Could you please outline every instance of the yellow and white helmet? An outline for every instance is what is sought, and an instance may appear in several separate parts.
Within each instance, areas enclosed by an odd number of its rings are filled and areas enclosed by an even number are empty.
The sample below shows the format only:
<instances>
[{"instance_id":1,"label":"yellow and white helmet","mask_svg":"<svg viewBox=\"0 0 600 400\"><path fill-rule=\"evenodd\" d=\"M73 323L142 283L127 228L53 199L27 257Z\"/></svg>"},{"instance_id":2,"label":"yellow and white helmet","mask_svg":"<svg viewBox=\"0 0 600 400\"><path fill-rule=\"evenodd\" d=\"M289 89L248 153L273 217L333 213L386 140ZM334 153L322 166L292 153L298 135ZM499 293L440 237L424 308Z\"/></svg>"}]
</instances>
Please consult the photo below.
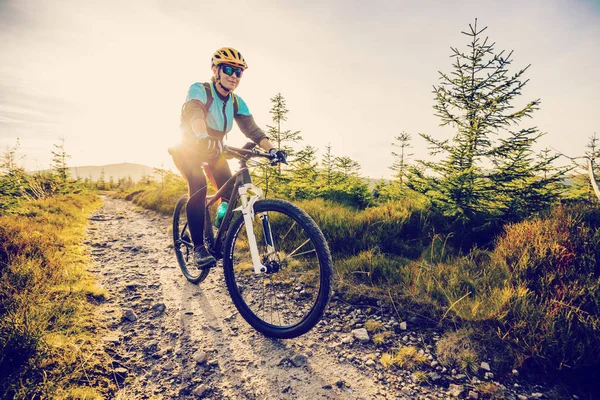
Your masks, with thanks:
<instances>
[{"instance_id":1,"label":"yellow and white helmet","mask_svg":"<svg viewBox=\"0 0 600 400\"><path fill-rule=\"evenodd\" d=\"M246 69L248 68L248 66L240 52L232 48L228 47L223 47L215 52L212 57L212 66L218 66L221 64L227 64L238 67Z\"/></svg>"}]
</instances>

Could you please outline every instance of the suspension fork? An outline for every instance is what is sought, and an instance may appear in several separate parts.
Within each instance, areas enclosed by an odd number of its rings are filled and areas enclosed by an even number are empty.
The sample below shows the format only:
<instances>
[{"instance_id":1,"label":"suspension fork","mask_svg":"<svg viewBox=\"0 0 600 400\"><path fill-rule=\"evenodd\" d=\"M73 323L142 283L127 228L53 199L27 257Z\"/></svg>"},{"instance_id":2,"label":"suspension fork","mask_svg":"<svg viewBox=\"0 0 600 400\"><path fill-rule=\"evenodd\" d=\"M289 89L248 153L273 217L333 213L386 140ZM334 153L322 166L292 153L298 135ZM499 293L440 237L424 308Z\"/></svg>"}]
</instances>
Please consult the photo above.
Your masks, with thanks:
<instances>
[{"instance_id":1,"label":"suspension fork","mask_svg":"<svg viewBox=\"0 0 600 400\"><path fill-rule=\"evenodd\" d=\"M245 224L249 248L255 273L258 274L267 272L267 267L261 262L253 224L254 222L254 203L262 197L262 190L259 188L251 184L245 184L240 186L238 190L241 202L241 209ZM272 240L270 227L268 223L268 219L263 215L266 213L261 213L261 219L263 224L263 228L267 227L269 234L267 241L267 245L272 248L273 239ZM249 196L249 191L254 192L254 195Z\"/></svg>"},{"instance_id":2,"label":"suspension fork","mask_svg":"<svg viewBox=\"0 0 600 400\"><path fill-rule=\"evenodd\" d=\"M259 216L261 220L266 244L267 244L268 256L270 260L273 260L275 255L275 249L274 242L267 212L262 212Z\"/></svg>"}]
</instances>

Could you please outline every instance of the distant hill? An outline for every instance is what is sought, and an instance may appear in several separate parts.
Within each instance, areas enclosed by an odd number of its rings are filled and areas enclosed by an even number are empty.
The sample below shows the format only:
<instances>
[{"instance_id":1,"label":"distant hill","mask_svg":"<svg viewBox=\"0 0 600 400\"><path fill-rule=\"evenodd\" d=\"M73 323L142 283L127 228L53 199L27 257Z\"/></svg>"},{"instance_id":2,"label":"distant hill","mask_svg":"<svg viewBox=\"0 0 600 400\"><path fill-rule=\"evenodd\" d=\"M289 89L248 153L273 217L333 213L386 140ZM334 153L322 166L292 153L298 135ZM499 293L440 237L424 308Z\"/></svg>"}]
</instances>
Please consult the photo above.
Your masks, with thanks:
<instances>
[{"instance_id":1,"label":"distant hill","mask_svg":"<svg viewBox=\"0 0 600 400\"><path fill-rule=\"evenodd\" d=\"M108 181L111 177L116 181L121 178L131 177L132 181L139 181L143 175L153 175L153 168L144 165L132 163L121 163L119 164L112 164L101 166L81 166L69 168L72 178L82 178L80 179L90 178L94 181L98 179L104 170L104 178Z\"/></svg>"}]
</instances>

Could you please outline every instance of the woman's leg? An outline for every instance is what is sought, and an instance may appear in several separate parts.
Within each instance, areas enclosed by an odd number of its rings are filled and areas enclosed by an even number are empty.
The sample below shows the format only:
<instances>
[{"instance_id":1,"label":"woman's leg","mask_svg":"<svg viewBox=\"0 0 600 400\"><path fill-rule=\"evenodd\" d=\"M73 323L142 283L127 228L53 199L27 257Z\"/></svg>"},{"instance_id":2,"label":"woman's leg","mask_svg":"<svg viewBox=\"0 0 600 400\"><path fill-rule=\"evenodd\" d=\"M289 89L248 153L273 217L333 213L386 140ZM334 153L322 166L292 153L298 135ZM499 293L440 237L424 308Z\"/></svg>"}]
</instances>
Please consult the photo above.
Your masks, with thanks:
<instances>
[{"instance_id":1,"label":"woman's leg","mask_svg":"<svg viewBox=\"0 0 600 400\"><path fill-rule=\"evenodd\" d=\"M173 157L176 166L185 178L188 185L188 192L189 198L186 209L188 223L192 240L195 245L203 245L204 239L204 227L206 190L206 179L201 166L200 162L191 162L187 159L179 155Z\"/></svg>"},{"instance_id":2,"label":"woman's leg","mask_svg":"<svg viewBox=\"0 0 600 400\"><path fill-rule=\"evenodd\" d=\"M204 235L205 203L207 190L206 187L206 180L200 159L197 154L190 153L186 158L186 154L177 154L173 157L176 165L185 178L188 184L189 198L186 208L189 229L194 245L193 253L196 266L200 269L206 269L216 265L216 260L213 256L209 254L204 245Z\"/></svg>"},{"instance_id":3,"label":"woman's leg","mask_svg":"<svg viewBox=\"0 0 600 400\"><path fill-rule=\"evenodd\" d=\"M210 163L210 170L212 174L213 178L211 180L219 190L232 176L232 174L228 164L225 158L221 156L214 161ZM233 187L231 184L224 192L221 201L224 202L228 202L231 198Z\"/></svg>"}]
</instances>

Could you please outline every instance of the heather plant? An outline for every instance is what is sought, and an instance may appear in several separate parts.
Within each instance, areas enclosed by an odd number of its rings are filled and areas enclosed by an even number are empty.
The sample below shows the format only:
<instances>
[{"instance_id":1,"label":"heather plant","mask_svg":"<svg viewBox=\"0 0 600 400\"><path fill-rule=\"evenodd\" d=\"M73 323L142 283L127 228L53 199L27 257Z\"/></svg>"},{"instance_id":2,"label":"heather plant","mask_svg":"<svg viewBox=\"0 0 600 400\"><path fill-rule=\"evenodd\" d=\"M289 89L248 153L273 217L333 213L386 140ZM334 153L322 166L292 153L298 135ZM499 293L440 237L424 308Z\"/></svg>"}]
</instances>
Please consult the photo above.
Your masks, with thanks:
<instances>
[{"instance_id":1,"label":"heather plant","mask_svg":"<svg viewBox=\"0 0 600 400\"><path fill-rule=\"evenodd\" d=\"M598 227L600 223L598 209L590 207L562 207L556 207L546 218L538 218L509 226L499 240L493 256L504 260L511 273L511 286L515 293L509 300L505 311L498 316L499 335L517 349L522 360L543 360L544 366L557 369L600 365L600 231Z\"/></svg>"}]
</instances>

